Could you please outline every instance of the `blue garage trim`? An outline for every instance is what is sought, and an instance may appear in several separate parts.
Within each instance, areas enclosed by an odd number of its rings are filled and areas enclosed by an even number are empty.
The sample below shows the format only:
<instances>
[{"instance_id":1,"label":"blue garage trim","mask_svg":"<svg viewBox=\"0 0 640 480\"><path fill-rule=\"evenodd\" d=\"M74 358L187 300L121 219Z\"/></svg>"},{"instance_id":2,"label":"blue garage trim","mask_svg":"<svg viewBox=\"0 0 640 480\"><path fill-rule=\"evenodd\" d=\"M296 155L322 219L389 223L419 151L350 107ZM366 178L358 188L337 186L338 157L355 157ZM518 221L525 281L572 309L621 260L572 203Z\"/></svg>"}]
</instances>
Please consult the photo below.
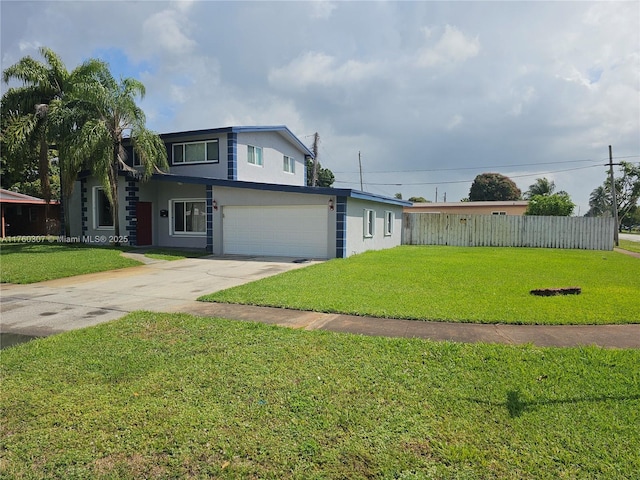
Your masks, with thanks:
<instances>
[{"instance_id":1,"label":"blue garage trim","mask_svg":"<svg viewBox=\"0 0 640 480\"><path fill-rule=\"evenodd\" d=\"M338 195L336 205L336 258L346 258L346 237L347 221L346 217L347 207L347 197Z\"/></svg>"},{"instance_id":2,"label":"blue garage trim","mask_svg":"<svg viewBox=\"0 0 640 480\"><path fill-rule=\"evenodd\" d=\"M227 177L228 180L237 180L237 134L230 131L227 135L227 166L228 170Z\"/></svg>"}]
</instances>

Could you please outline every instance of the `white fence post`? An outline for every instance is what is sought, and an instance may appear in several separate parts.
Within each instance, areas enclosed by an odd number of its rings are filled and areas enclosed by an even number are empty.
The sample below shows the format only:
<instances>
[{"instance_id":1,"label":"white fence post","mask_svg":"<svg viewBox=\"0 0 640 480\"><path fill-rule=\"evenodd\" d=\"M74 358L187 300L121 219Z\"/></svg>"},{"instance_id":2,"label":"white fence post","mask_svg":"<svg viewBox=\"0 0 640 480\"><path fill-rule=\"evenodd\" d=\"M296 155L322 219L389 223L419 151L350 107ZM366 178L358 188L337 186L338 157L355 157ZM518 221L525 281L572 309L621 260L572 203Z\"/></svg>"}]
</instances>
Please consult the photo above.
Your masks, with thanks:
<instances>
[{"instance_id":1,"label":"white fence post","mask_svg":"<svg viewBox=\"0 0 640 480\"><path fill-rule=\"evenodd\" d=\"M442 213L403 213L403 244L416 245L488 246L532 247L600 250L612 250L614 245L613 236L615 227L613 218L525 216L479 215L466 215Z\"/></svg>"}]
</instances>

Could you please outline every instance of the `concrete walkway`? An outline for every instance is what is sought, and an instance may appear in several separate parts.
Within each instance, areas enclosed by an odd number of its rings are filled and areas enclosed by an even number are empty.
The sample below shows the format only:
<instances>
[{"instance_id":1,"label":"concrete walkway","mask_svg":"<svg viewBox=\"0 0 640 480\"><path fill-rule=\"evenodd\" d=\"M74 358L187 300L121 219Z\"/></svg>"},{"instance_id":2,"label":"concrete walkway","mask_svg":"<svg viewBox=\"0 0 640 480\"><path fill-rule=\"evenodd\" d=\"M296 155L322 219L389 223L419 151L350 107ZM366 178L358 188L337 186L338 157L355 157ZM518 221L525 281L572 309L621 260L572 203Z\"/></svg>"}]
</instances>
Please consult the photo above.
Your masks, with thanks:
<instances>
[{"instance_id":1,"label":"concrete walkway","mask_svg":"<svg viewBox=\"0 0 640 480\"><path fill-rule=\"evenodd\" d=\"M479 324L406 320L301 311L276 308L201 302L195 302L183 305L182 311L201 316L218 317L236 320L251 321L307 330L322 330L363 335L429 339L441 341L449 341L471 343L477 342L507 344L532 344L538 346L550 346L563 347L587 345L595 345L610 348L640 348L640 324L618 325L573 325L569 326L533 325Z\"/></svg>"}]
</instances>

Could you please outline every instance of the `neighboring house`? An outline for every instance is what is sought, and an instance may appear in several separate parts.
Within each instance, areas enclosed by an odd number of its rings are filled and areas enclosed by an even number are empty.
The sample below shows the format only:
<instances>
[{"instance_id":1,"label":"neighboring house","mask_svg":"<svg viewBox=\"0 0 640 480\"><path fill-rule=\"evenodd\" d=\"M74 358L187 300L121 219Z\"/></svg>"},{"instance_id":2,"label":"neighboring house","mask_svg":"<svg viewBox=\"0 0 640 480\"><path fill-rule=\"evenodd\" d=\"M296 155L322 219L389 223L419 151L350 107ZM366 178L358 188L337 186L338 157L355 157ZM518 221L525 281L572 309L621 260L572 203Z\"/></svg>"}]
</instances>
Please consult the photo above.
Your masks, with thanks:
<instances>
[{"instance_id":1,"label":"neighboring house","mask_svg":"<svg viewBox=\"0 0 640 480\"><path fill-rule=\"evenodd\" d=\"M45 200L38 198L4 189L0 189L1 238L17 236L24 236L54 234L59 234L60 224L59 220L60 212L60 206L58 201L52 201L49 203L48 214L48 218L45 217L46 208L46 204Z\"/></svg>"},{"instance_id":2,"label":"neighboring house","mask_svg":"<svg viewBox=\"0 0 640 480\"><path fill-rule=\"evenodd\" d=\"M503 215L524 215L528 205L528 201L477 201L475 202L457 202L435 203L415 203L409 206L404 207L404 213L449 213L454 214Z\"/></svg>"},{"instance_id":3,"label":"neighboring house","mask_svg":"<svg viewBox=\"0 0 640 480\"><path fill-rule=\"evenodd\" d=\"M229 254L315 258L341 258L368 250L388 248L401 244L402 210L409 202L349 189L306 187L305 160L314 155L286 126L232 127L164 134L160 135L168 149L169 174L154 174L150 180L142 182L130 174L120 173L120 217L121 232L130 244L204 249L215 254ZM108 202L97 179L87 175L81 177L71 201L72 234L93 241L109 241L114 232ZM129 149L129 164L135 168L139 165L135 156Z\"/></svg>"}]
</instances>

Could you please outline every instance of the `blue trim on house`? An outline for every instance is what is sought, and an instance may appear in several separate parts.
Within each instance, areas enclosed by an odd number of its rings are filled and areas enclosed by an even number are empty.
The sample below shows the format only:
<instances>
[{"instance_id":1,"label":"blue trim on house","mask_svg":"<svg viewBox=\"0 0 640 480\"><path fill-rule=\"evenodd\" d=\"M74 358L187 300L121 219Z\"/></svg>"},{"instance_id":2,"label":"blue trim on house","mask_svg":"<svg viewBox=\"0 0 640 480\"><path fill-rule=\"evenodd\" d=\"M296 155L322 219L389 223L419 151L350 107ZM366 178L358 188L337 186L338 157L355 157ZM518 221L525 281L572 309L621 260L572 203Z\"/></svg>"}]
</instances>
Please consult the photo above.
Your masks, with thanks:
<instances>
[{"instance_id":1,"label":"blue trim on house","mask_svg":"<svg viewBox=\"0 0 640 480\"><path fill-rule=\"evenodd\" d=\"M237 133L229 132L227 135L227 170L228 168L227 179L230 180L237 180Z\"/></svg>"},{"instance_id":2,"label":"blue trim on house","mask_svg":"<svg viewBox=\"0 0 640 480\"><path fill-rule=\"evenodd\" d=\"M138 193L139 189L137 180L128 178L126 183L125 190L126 194L125 199L126 205L125 207L126 215L125 219L127 223L125 229L126 229L129 245L137 245L137 204L139 200Z\"/></svg>"},{"instance_id":3,"label":"blue trim on house","mask_svg":"<svg viewBox=\"0 0 640 480\"><path fill-rule=\"evenodd\" d=\"M338 195L336 203L336 258L347 258L347 253L346 249L347 245L346 229L347 231L347 197Z\"/></svg>"},{"instance_id":4,"label":"blue trim on house","mask_svg":"<svg viewBox=\"0 0 640 480\"><path fill-rule=\"evenodd\" d=\"M88 231L87 200L87 182L86 178L81 178L81 190L80 188L81 196L80 194L81 201L81 226L82 236L86 235Z\"/></svg>"},{"instance_id":5,"label":"blue trim on house","mask_svg":"<svg viewBox=\"0 0 640 480\"><path fill-rule=\"evenodd\" d=\"M350 189L346 189L325 187L314 187L290 185L274 184L219 179L206 177L195 177L182 175L168 174L153 174L152 179L160 181L205 185L236 188L241 188L257 190L295 193L324 195L333 196L341 196L377 202L386 204L402 206L409 206L413 203L402 200Z\"/></svg>"},{"instance_id":6,"label":"blue trim on house","mask_svg":"<svg viewBox=\"0 0 640 480\"><path fill-rule=\"evenodd\" d=\"M206 188L206 251L209 253L213 253L213 193L213 189L211 185L207 185Z\"/></svg>"},{"instance_id":7,"label":"blue trim on house","mask_svg":"<svg viewBox=\"0 0 640 480\"><path fill-rule=\"evenodd\" d=\"M305 144L300 140L284 125L278 125L274 126L234 126L210 129L195 130L179 132L175 132L160 134L160 138L166 143L171 143L176 142L182 137L200 137L204 138L215 135L219 135L232 133L271 132L277 132L291 143L295 145L313 158L313 154Z\"/></svg>"}]
</instances>

